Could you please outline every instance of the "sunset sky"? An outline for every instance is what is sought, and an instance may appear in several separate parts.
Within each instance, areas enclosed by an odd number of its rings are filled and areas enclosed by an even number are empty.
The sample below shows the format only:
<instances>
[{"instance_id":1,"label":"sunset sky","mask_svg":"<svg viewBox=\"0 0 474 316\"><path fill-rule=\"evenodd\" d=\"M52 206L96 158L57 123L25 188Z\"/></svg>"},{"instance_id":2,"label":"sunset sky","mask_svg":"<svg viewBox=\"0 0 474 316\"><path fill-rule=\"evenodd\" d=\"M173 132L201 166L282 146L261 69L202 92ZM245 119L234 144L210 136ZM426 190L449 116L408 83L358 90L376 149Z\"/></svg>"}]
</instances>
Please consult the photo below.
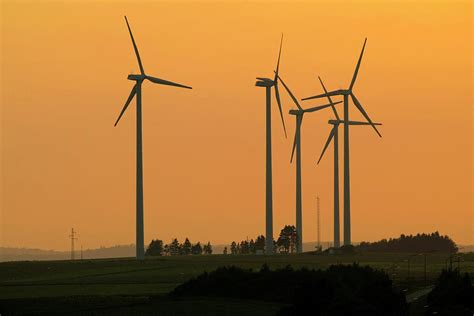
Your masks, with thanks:
<instances>
[{"instance_id":1,"label":"sunset sky","mask_svg":"<svg viewBox=\"0 0 474 316\"><path fill-rule=\"evenodd\" d=\"M374 121L383 122L380 139L369 126L351 128L352 241L375 240L411 233L440 231L461 244L474 243L473 190L473 53L472 49L473 9L471 1L316 1L301 2L239 1L3 1L1 5L1 189L0 246L68 250L70 228L74 227L84 248L135 243L135 103L131 105L118 126L112 127L133 85L126 75L140 72L123 16L128 16L147 74L193 86L193 90L154 85L147 81L143 86L143 117L145 242L158 238L168 242L174 237L214 243L227 243L264 234L265 196L265 89L255 87L255 76L272 77L276 62L280 37L284 32L280 74L299 99L323 92L316 77L321 75L329 89L347 88L365 37L369 38L354 92ZM330 109L305 116L302 128L303 211L303 241L316 241L316 195L321 197L321 239L332 240L333 165L331 147L320 165L315 165L330 130L327 120L334 117ZM295 166L289 163L295 124L294 117L287 114L294 105L282 88L282 99L289 138L285 139L273 95L273 173L275 238L284 224L295 224ZM301 103L307 107L325 103L326 99ZM351 118L364 119L352 104ZM342 133L341 129L340 165L342 174Z\"/></svg>"}]
</instances>

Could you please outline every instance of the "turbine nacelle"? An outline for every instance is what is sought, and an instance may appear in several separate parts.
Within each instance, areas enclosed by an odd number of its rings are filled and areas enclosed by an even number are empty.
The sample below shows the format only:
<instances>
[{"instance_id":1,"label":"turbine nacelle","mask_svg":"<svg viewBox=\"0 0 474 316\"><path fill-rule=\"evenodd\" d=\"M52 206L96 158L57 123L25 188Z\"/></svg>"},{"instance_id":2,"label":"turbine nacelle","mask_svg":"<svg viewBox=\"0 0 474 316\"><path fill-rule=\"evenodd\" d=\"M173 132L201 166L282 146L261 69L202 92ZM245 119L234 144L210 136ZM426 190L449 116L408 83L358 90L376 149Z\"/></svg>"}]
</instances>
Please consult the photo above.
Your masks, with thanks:
<instances>
[{"instance_id":1,"label":"turbine nacelle","mask_svg":"<svg viewBox=\"0 0 474 316\"><path fill-rule=\"evenodd\" d=\"M266 78L256 77L257 81L255 85L261 87L271 87L275 85L275 81L272 80L268 78Z\"/></svg>"},{"instance_id":2,"label":"turbine nacelle","mask_svg":"<svg viewBox=\"0 0 474 316\"><path fill-rule=\"evenodd\" d=\"M129 74L127 77L128 80L137 81L142 81L147 78L146 77L146 76L142 74Z\"/></svg>"},{"instance_id":3,"label":"turbine nacelle","mask_svg":"<svg viewBox=\"0 0 474 316\"><path fill-rule=\"evenodd\" d=\"M306 112L303 110L295 109L291 109L290 111L289 109L289 114L292 115L302 115Z\"/></svg>"}]
</instances>

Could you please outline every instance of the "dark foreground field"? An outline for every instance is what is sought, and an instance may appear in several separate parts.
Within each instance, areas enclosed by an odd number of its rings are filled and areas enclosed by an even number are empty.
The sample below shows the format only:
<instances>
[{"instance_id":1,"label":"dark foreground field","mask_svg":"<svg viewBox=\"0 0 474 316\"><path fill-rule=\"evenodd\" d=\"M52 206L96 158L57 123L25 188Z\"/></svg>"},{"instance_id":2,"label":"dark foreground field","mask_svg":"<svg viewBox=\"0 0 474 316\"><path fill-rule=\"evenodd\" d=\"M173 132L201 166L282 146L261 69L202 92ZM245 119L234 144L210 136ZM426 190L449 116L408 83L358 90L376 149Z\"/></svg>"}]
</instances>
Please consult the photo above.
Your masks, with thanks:
<instances>
[{"instance_id":1,"label":"dark foreground field","mask_svg":"<svg viewBox=\"0 0 474 316\"><path fill-rule=\"evenodd\" d=\"M266 262L271 269L282 268L289 264L294 267L325 268L332 264L357 262L361 265L368 265L385 271L392 279L397 287L405 291L408 300L413 301L412 306L419 312L425 294L443 268L450 263L448 255L440 254L427 255L425 279L424 255L400 254L323 255L304 255L279 255L270 257L246 255L230 255L159 257L139 262L131 259L68 261L16 262L0 263L0 311L2 315L31 313L97 315L107 314L122 315L153 313L160 315L273 315L281 308L280 304L257 301L196 297L178 300L169 299L166 295L178 285L205 271L211 271L221 266L235 265L244 268L251 268L257 270ZM461 270L474 275L474 254L464 254L459 263ZM458 266L457 258L452 260L453 268Z\"/></svg>"}]
</instances>

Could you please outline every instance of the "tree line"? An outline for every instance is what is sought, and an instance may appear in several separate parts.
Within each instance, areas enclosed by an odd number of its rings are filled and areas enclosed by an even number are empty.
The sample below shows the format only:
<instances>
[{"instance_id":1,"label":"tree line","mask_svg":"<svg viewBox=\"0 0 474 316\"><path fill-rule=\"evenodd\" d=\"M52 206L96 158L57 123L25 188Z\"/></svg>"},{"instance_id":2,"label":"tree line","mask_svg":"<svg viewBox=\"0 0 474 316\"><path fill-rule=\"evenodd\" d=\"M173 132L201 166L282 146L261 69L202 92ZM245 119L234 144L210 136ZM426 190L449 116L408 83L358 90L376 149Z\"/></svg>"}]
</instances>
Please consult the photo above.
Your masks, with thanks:
<instances>
[{"instance_id":1,"label":"tree line","mask_svg":"<svg viewBox=\"0 0 474 316\"><path fill-rule=\"evenodd\" d=\"M277 240L273 240L273 249L274 253L282 253L287 254L296 252L297 240L297 234L295 226L291 225L285 225L281 231ZM252 254L265 253L265 236L259 234L255 239L245 240L239 242L233 241L230 246L230 254ZM227 247L224 250L224 254L228 254Z\"/></svg>"},{"instance_id":2,"label":"tree line","mask_svg":"<svg viewBox=\"0 0 474 316\"><path fill-rule=\"evenodd\" d=\"M294 269L290 266L283 268L272 270L265 263L259 271L249 270L234 266L222 267L210 272L205 272L177 286L168 296L175 298L203 297L220 298L246 299L280 303L282 307L276 315L369 315L407 315L408 307L404 293L394 286L386 273L367 266L363 267L356 265L332 265L324 270Z\"/></svg>"},{"instance_id":3,"label":"tree line","mask_svg":"<svg viewBox=\"0 0 474 316\"><path fill-rule=\"evenodd\" d=\"M362 242L355 248L360 251L377 252L416 252L420 253L439 252L454 253L458 251L458 248L453 240L447 235L442 236L437 231L430 234L405 235L403 234L398 238L383 239L376 242Z\"/></svg>"},{"instance_id":4,"label":"tree line","mask_svg":"<svg viewBox=\"0 0 474 316\"><path fill-rule=\"evenodd\" d=\"M180 243L176 237L168 244L164 245L163 241L158 239L152 240L147 249L144 256L165 256L169 255L173 256L180 255L201 255L203 254L208 255L212 254L213 251L211 243L209 242L203 245L199 242L192 244L187 237L183 243Z\"/></svg>"}]
</instances>

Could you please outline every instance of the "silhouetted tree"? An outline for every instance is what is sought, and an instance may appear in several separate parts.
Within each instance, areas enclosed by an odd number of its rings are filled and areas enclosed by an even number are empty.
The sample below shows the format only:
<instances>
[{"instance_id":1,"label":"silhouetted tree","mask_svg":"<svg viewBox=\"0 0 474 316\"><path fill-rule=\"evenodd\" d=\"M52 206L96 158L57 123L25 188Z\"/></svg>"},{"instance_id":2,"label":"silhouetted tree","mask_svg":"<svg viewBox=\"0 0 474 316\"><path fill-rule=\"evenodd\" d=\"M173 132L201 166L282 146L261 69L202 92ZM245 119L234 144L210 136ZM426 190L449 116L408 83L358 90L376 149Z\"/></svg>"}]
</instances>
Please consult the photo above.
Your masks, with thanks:
<instances>
[{"instance_id":1,"label":"silhouetted tree","mask_svg":"<svg viewBox=\"0 0 474 316\"><path fill-rule=\"evenodd\" d=\"M181 251L183 255L187 255L191 254L191 250L192 246L191 243L188 238L186 238L184 243L182 244Z\"/></svg>"},{"instance_id":2,"label":"silhouetted tree","mask_svg":"<svg viewBox=\"0 0 474 316\"><path fill-rule=\"evenodd\" d=\"M175 238L175 240L174 238L169 246L169 251L170 255L175 256L180 254L180 245L179 241Z\"/></svg>"},{"instance_id":3,"label":"silhouetted tree","mask_svg":"<svg viewBox=\"0 0 474 316\"><path fill-rule=\"evenodd\" d=\"M280 250L280 252L287 253L291 253L295 252L297 243L297 234L295 226L291 225L285 225L283 229L281 231L279 237L277 241L277 245Z\"/></svg>"},{"instance_id":4,"label":"silhouetted tree","mask_svg":"<svg viewBox=\"0 0 474 316\"><path fill-rule=\"evenodd\" d=\"M249 243L246 239L245 241L241 241L240 246L240 253L243 254L249 254Z\"/></svg>"},{"instance_id":5,"label":"silhouetted tree","mask_svg":"<svg viewBox=\"0 0 474 316\"><path fill-rule=\"evenodd\" d=\"M203 251L203 249L199 241L197 244L192 245L191 251L193 255L201 255Z\"/></svg>"},{"instance_id":6,"label":"silhouetted tree","mask_svg":"<svg viewBox=\"0 0 474 316\"><path fill-rule=\"evenodd\" d=\"M254 254L256 253L255 243L253 239L251 239L249 243L249 253Z\"/></svg>"},{"instance_id":7,"label":"silhouetted tree","mask_svg":"<svg viewBox=\"0 0 474 316\"><path fill-rule=\"evenodd\" d=\"M228 253L227 247L224 247L223 254L225 255L229 254Z\"/></svg>"},{"instance_id":8,"label":"silhouetted tree","mask_svg":"<svg viewBox=\"0 0 474 316\"><path fill-rule=\"evenodd\" d=\"M205 254L209 255L212 254L213 251L212 246L209 241L203 248L204 255Z\"/></svg>"},{"instance_id":9,"label":"silhouetted tree","mask_svg":"<svg viewBox=\"0 0 474 316\"><path fill-rule=\"evenodd\" d=\"M193 245L187 237L181 245L175 237L170 244L164 245L162 253L165 255L173 255L171 256L180 255L200 255L204 253L207 254L212 254L212 247L209 241L203 248L200 242Z\"/></svg>"},{"instance_id":10,"label":"silhouetted tree","mask_svg":"<svg viewBox=\"0 0 474 316\"><path fill-rule=\"evenodd\" d=\"M235 241L234 240L231 244L230 251L231 249L231 254L236 255L234 254L238 254L237 249L237 245Z\"/></svg>"},{"instance_id":11,"label":"silhouetted tree","mask_svg":"<svg viewBox=\"0 0 474 316\"><path fill-rule=\"evenodd\" d=\"M164 252L163 241L158 239L156 240L152 240L147 249L145 253L145 256L162 256Z\"/></svg>"},{"instance_id":12,"label":"silhouetted tree","mask_svg":"<svg viewBox=\"0 0 474 316\"><path fill-rule=\"evenodd\" d=\"M262 252L262 254L265 250L265 237L262 235L258 235L255 240L253 239L247 240L249 239L243 240L238 243L234 241L231 243L230 250L231 254L255 254L258 252ZM274 252L276 252L277 245L275 240L273 241L274 245Z\"/></svg>"},{"instance_id":13,"label":"silhouetted tree","mask_svg":"<svg viewBox=\"0 0 474 316\"><path fill-rule=\"evenodd\" d=\"M259 236L258 235L255 241L255 252L259 251L264 252L265 250L265 237L262 235Z\"/></svg>"}]
</instances>

